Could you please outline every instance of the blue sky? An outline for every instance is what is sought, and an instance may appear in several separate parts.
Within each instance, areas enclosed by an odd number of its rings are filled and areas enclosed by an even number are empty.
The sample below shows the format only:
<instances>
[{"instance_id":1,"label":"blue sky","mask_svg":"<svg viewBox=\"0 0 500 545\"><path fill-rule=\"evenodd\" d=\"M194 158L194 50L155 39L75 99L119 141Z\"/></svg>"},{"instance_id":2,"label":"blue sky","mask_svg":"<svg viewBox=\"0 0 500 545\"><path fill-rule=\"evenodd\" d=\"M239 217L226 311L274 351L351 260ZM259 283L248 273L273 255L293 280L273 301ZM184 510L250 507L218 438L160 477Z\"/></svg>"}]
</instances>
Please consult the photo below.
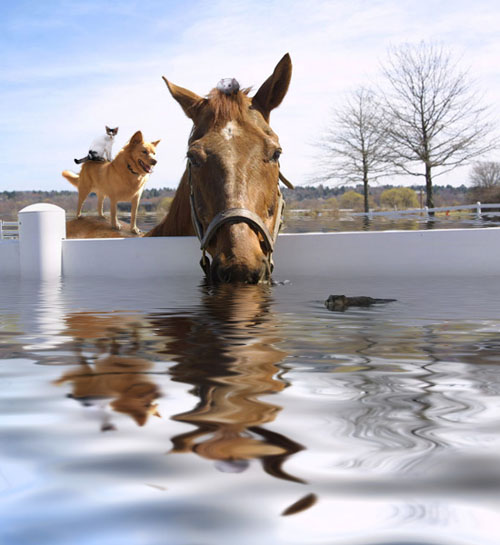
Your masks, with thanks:
<instances>
[{"instance_id":1,"label":"blue sky","mask_svg":"<svg viewBox=\"0 0 500 545\"><path fill-rule=\"evenodd\" d=\"M281 107L272 113L271 124L279 136L284 151L281 162L284 173L297 184L305 184L316 169L314 143L328 122L332 108L341 104L349 90L375 82L389 46L429 39L446 45L468 70L494 111L500 101L500 48L500 3L496 0L461 1L360 0L262 1L219 0L205 1L99 1L42 0L2 3L0 9L0 190L73 189L60 175L61 170L74 167L73 158L86 153L89 143L104 130L104 124L120 126L115 152L140 128L147 140L162 139L158 149L158 165L147 187L175 187L182 173L190 122L169 95L161 75L204 96L222 77L236 77L242 86L259 87L285 52L291 53L294 70L290 90ZM459 184L467 181L468 169L463 168L435 182ZM415 178L404 178L397 182L414 183Z\"/></svg>"}]
</instances>

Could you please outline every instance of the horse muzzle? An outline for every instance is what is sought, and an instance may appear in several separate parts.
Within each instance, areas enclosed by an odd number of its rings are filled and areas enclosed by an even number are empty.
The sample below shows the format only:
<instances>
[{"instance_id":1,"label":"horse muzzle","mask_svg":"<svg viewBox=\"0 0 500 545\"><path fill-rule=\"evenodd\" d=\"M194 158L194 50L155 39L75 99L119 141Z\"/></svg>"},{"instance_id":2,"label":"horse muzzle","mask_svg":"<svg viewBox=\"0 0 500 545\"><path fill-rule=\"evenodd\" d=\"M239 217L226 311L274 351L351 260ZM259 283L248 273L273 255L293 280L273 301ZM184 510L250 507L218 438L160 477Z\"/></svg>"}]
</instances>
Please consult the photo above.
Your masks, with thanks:
<instances>
[{"instance_id":1,"label":"horse muzzle","mask_svg":"<svg viewBox=\"0 0 500 545\"><path fill-rule=\"evenodd\" d=\"M214 283L239 283L256 284L270 281L273 267L272 256L277 229L273 236L269 232L262 219L255 213L243 208L231 208L217 214L205 230L194 214L194 206L192 206L192 217L197 219L193 222L200 242L200 248L203 253L200 263L207 277ZM227 237L226 241L214 251L213 247L209 249L215 239L219 240L220 235ZM211 265L206 253L208 250L214 258ZM228 234L234 229L240 230L240 235L233 233L233 237ZM252 247L251 239L254 239ZM242 252L242 247L246 248Z\"/></svg>"},{"instance_id":2,"label":"horse muzzle","mask_svg":"<svg viewBox=\"0 0 500 545\"><path fill-rule=\"evenodd\" d=\"M258 262L251 266L245 263L241 263L230 260L225 260L218 256L213 260L212 265L208 264L207 277L214 283L238 283L251 284L268 283L271 279L271 267L268 259L264 256Z\"/></svg>"},{"instance_id":3,"label":"horse muzzle","mask_svg":"<svg viewBox=\"0 0 500 545\"><path fill-rule=\"evenodd\" d=\"M188 163L188 176L190 191L190 204L191 218L194 230L200 242L200 248L203 253L200 264L207 277L214 282L240 282L254 284L270 281L273 267L272 255L274 250L274 246L281 226L284 206L284 201L278 185L276 216L272 233L258 214L246 208L227 208L217 213L206 227L202 223L197 213L191 173L191 163ZM211 266L206 253L213 239L223 226L229 226L233 224L245 224L256 236L260 237L259 245L261 249L261 255L252 259L249 255L240 259L235 258L227 259L221 254L216 254ZM280 173L279 179L286 181L286 185L290 184Z\"/></svg>"}]
</instances>

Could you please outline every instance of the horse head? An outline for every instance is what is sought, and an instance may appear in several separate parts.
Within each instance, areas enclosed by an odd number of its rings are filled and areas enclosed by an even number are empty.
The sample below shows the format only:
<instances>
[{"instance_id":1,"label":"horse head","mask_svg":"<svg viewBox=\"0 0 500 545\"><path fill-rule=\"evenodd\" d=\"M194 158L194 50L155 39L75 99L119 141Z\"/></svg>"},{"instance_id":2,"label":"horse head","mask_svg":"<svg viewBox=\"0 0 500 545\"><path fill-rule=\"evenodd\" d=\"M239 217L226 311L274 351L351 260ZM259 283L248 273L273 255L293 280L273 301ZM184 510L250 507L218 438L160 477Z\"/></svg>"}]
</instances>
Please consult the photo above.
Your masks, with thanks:
<instances>
[{"instance_id":1,"label":"horse head","mask_svg":"<svg viewBox=\"0 0 500 545\"><path fill-rule=\"evenodd\" d=\"M261 86L253 97L249 97L249 89L240 90L237 80L225 79L204 98L165 79L170 93L193 123L187 151L188 164L181 184L190 196L189 214L203 251L202 265L211 281L227 282L259 283L270 279L272 267L271 255L281 220L282 199L278 184L280 175L279 164L281 149L278 137L269 124L270 112L281 103L288 89L292 68L288 53L278 63L273 73ZM212 259L211 265L204 252L209 253Z\"/></svg>"}]
</instances>

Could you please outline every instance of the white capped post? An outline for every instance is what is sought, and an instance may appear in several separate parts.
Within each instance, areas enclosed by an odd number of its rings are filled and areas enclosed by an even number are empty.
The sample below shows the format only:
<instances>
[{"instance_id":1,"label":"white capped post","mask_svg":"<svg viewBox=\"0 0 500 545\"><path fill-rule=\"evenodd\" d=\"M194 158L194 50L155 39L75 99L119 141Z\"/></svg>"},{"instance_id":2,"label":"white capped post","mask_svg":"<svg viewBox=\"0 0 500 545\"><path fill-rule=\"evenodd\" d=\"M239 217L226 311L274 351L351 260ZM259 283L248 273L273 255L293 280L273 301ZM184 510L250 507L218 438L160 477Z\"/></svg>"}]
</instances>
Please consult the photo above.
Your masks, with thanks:
<instances>
[{"instance_id":1,"label":"white capped post","mask_svg":"<svg viewBox=\"0 0 500 545\"><path fill-rule=\"evenodd\" d=\"M18 213L19 225L19 240L20 272L22 277L31 278L49 279L60 278L62 269L62 241L66 235L66 222L65 211L56 205L45 203L40 203L25 207Z\"/></svg>"}]
</instances>

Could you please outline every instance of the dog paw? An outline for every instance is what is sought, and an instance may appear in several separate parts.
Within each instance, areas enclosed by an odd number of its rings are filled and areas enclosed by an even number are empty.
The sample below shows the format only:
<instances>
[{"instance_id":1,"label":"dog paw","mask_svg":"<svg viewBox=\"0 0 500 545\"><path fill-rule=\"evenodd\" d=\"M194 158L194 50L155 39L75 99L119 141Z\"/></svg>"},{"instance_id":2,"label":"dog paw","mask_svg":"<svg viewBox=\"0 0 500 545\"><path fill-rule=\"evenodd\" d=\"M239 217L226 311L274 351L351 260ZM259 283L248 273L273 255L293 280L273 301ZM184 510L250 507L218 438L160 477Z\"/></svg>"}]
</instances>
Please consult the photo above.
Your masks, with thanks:
<instances>
[{"instance_id":1,"label":"dog paw","mask_svg":"<svg viewBox=\"0 0 500 545\"><path fill-rule=\"evenodd\" d=\"M142 233L142 232L139 228L135 227L133 227L132 229L131 227L131 232L137 235L143 234Z\"/></svg>"}]
</instances>

